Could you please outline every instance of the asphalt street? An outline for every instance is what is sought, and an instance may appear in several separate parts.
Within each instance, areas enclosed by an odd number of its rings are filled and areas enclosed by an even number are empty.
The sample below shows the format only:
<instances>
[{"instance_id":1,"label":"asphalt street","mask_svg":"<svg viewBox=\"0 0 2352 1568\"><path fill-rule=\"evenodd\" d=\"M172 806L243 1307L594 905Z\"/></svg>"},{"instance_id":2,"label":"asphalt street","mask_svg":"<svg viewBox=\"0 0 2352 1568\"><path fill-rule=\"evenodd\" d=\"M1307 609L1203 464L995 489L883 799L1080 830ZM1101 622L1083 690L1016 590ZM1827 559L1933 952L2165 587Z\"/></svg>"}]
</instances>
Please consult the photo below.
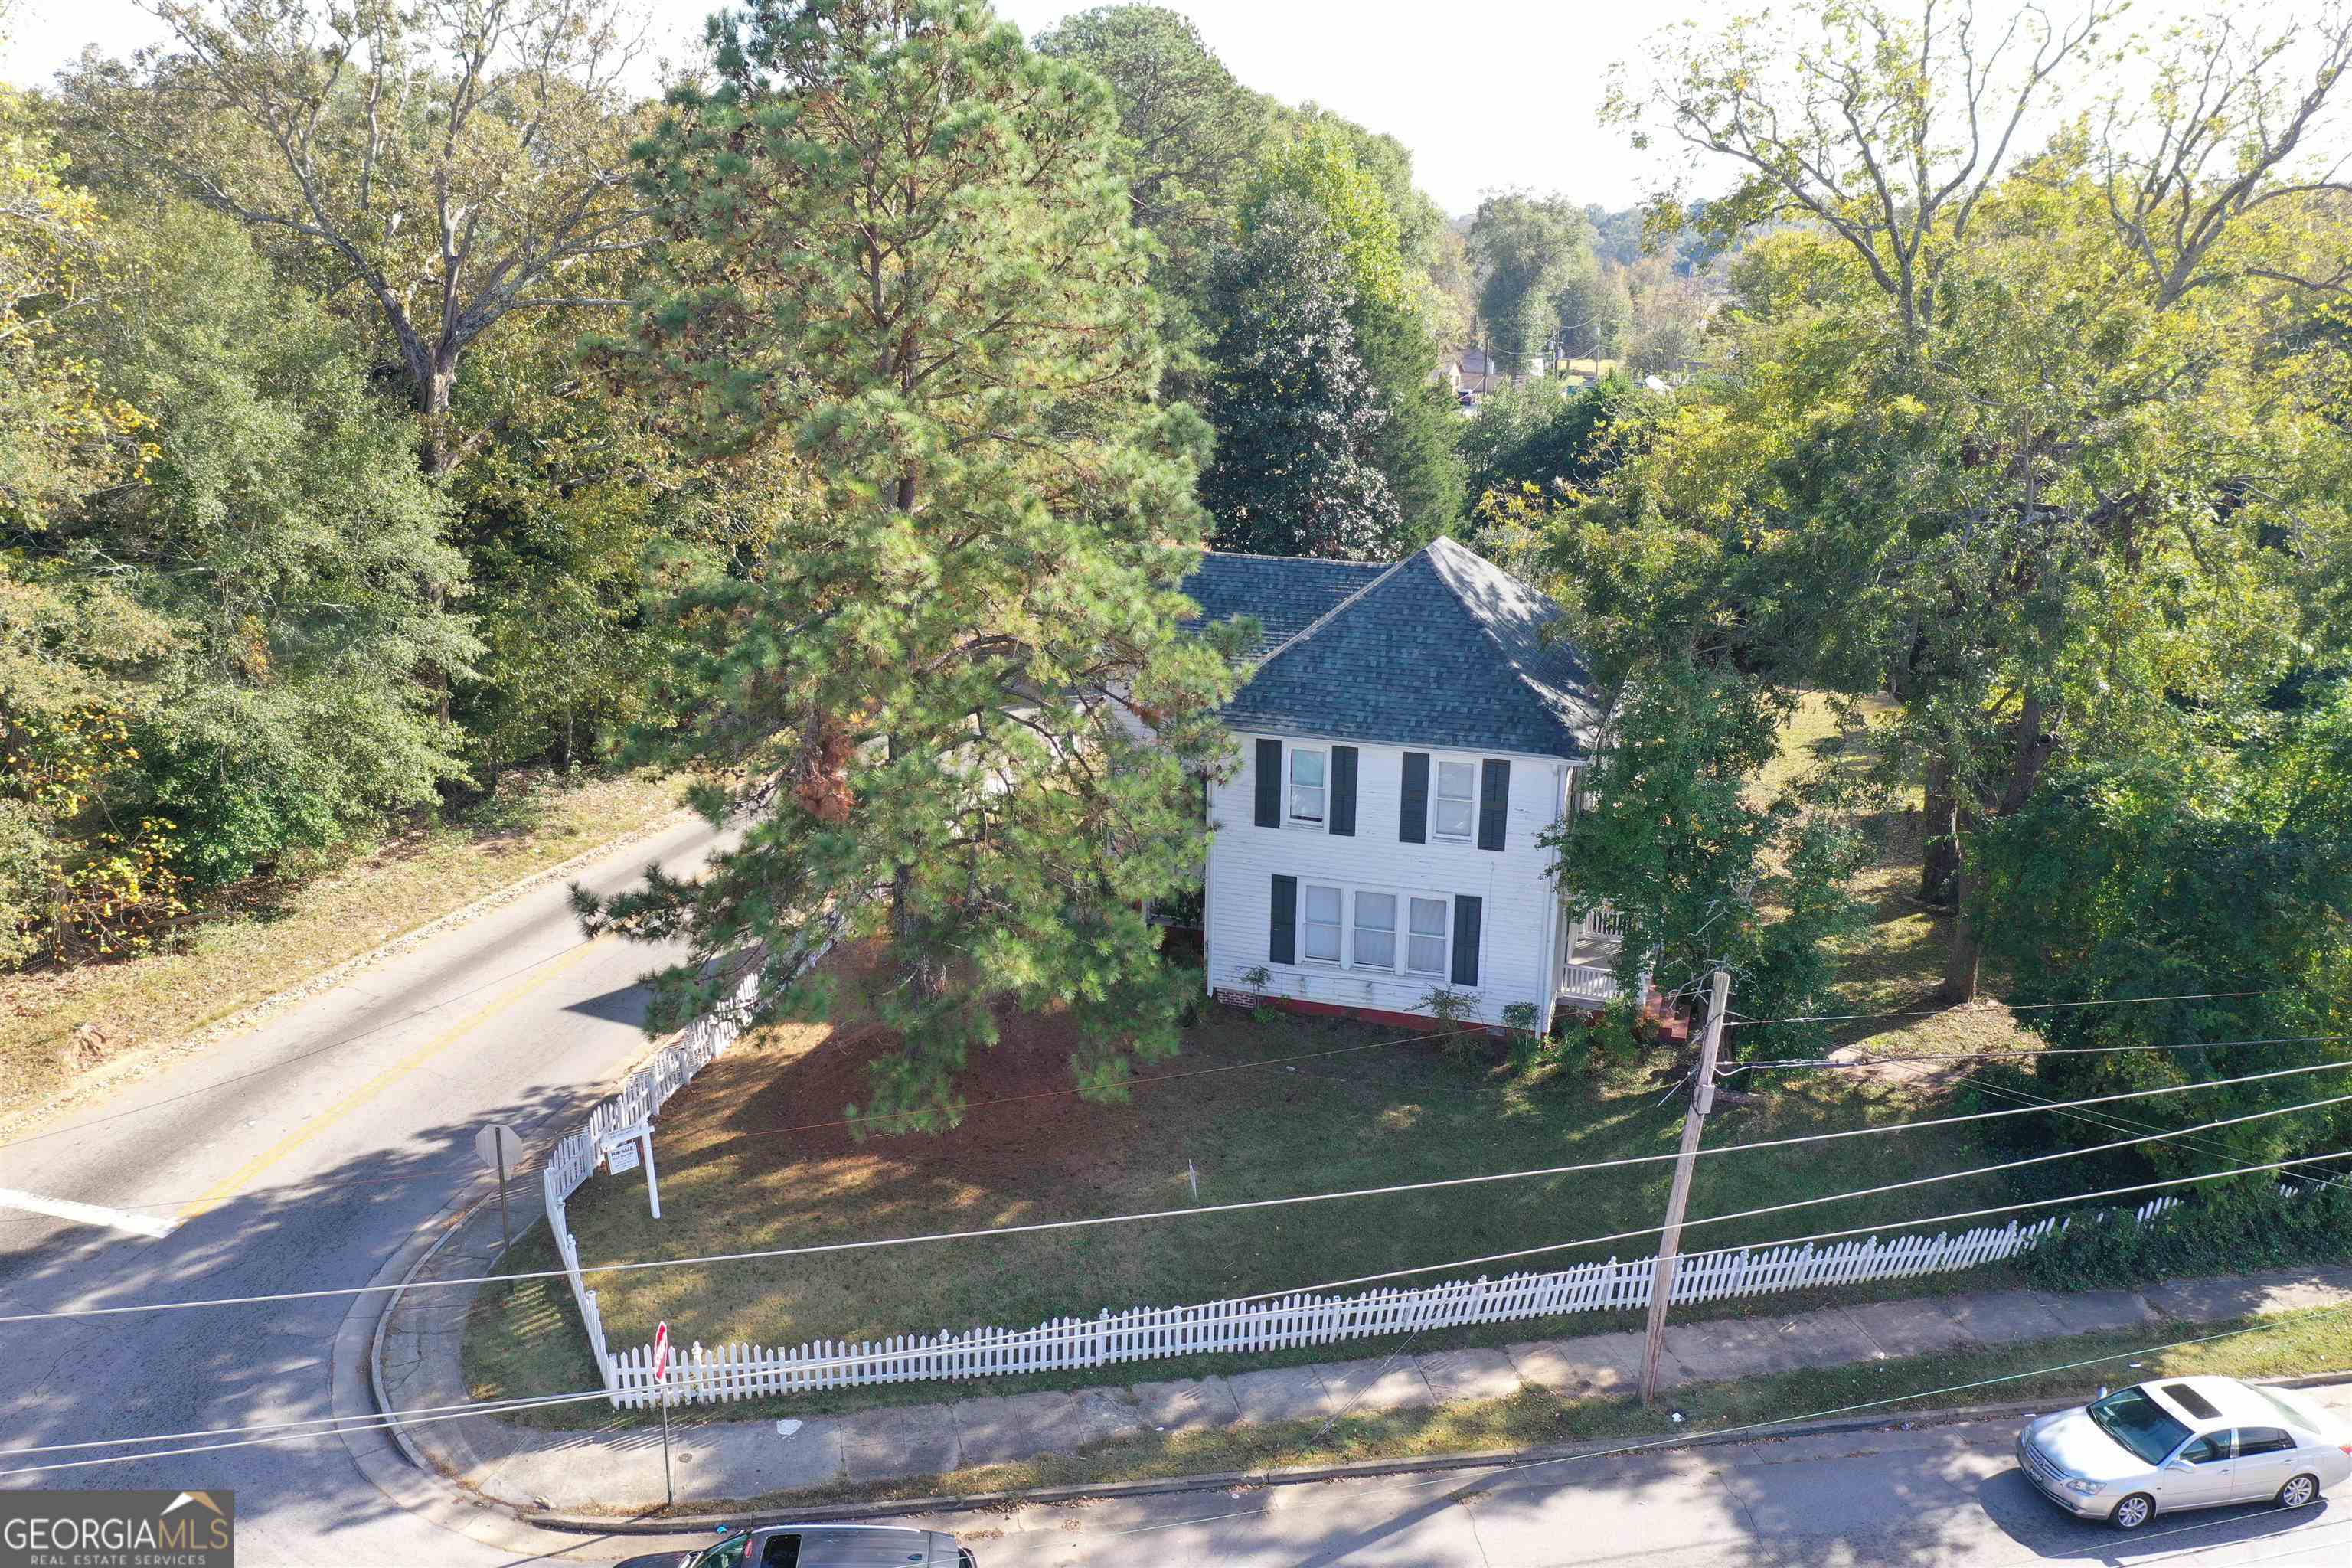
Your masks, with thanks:
<instances>
[{"instance_id":1,"label":"asphalt street","mask_svg":"<svg viewBox=\"0 0 2352 1568\"><path fill-rule=\"evenodd\" d=\"M650 1046L640 1027L646 998L635 981L667 955L613 939L584 942L559 881L383 961L209 1051L189 1058L57 1125L0 1147L0 1313L361 1286L477 1173L475 1132L495 1120L516 1125L533 1147L565 1130ZM351 1300L326 1300L0 1325L0 1445L8 1450L327 1416L330 1347ZM513 1559L428 1525L393 1505L358 1469L338 1439L5 1475L5 1485L234 1489L241 1564L472 1564ZM690 871L713 837L692 823L626 847L580 878L601 890L628 885L650 860ZM8 1471L81 1461L117 1450L94 1447L0 1459ZM536 1212L535 1186L516 1184L519 1210ZM173 1447L233 1441L199 1436Z\"/></svg>"},{"instance_id":2,"label":"asphalt street","mask_svg":"<svg viewBox=\"0 0 2352 1568\"><path fill-rule=\"evenodd\" d=\"M2256 1505L2160 1518L2132 1536L2069 1518L2043 1500L2020 1474L2010 1453L2019 1421L2006 1419L1906 1431L1895 1428L1587 1458L1509 1471L1399 1478L1024 1510L1000 1519L968 1514L927 1521L959 1533L987 1568L2021 1568L2036 1564L2097 1564L2108 1568L2352 1568L2352 1492L2299 1511ZM2314 1391L2311 1396L2352 1419L2352 1387Z\"/></svg>"}]
</instances>

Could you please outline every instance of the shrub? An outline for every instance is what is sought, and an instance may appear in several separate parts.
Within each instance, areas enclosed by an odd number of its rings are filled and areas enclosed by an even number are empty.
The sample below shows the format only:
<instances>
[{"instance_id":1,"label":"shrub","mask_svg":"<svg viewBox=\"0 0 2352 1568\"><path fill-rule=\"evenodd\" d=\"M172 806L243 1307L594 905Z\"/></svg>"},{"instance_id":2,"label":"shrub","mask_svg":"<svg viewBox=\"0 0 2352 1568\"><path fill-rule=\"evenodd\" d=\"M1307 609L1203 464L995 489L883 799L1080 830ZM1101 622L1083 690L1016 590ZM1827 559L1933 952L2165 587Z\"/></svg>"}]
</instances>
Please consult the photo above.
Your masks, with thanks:
<instances>
[{"instance_id":1,"label":"shrub","mask_svg":"<svg viewBox=\"0 0 2352 1568\"><path fill-rule=\"evenodd\" d=\"M2286 1196L2269 1192L2214 1194L2142 1221L2121 1215L2100 1221L2080 1216L2061 1235L2044 1240L2021 1260L2029 1281L2049 1289L2124 1288L2171 1277L2224 1274L2352 1260L2352 1188L2319 1185Z\"/></svg>"}]
</instances>

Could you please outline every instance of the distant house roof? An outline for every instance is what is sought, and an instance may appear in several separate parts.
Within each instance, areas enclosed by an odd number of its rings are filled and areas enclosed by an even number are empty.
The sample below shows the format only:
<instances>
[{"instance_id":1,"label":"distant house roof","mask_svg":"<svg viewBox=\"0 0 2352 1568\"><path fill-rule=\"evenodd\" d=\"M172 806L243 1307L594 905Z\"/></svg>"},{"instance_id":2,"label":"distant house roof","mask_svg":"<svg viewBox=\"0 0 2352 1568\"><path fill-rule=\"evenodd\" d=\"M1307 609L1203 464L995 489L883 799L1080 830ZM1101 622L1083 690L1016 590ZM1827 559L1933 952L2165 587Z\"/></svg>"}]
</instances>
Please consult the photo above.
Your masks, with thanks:
<instances>
[{"instance_id":1,"label":"distant house roof","mask_svg":"<svg viewBox=\"0 0 2352 1568\"><path fill-rule=\"evenodd\" d=\"M1210 553L1184 587L1211 622L1254 615L1264 627L1257 667L1223 714L1228 725L1249 731L1582 758L1590 756L1603 713L1602 700L1581 658L1570 645L1544 636L1560 612L1550 599L1451 539L1442 537L1404 561L1386 565Z\"/></svg>"}]
</instances>

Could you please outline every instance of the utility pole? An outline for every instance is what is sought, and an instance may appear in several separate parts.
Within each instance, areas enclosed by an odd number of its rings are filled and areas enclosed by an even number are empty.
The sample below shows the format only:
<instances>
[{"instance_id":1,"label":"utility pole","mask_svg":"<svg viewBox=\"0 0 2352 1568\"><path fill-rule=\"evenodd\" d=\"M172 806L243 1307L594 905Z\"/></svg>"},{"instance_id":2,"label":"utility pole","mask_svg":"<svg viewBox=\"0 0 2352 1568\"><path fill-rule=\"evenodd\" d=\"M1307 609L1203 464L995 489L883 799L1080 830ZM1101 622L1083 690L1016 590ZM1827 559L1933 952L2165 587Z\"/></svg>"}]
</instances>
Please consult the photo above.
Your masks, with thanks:
<instances>
[{"instance_id":1,"label":"utility pole","mask_svg":"<svg viewBox=\"0 0 2352 1568\"><path fill-rule=\"evenodd\" d=\"M1646 1407L1655 1395L1668 1306L1676 1268L1679 1239L1705 1120L1713 1104L1717 1065L1727 1005L1730 975L1720 966L1712 974L1698 1063L1692 1084L1691 1100L1682 1136L1653 1279L1639 1394Z\"/></svg>"}]
</instances>

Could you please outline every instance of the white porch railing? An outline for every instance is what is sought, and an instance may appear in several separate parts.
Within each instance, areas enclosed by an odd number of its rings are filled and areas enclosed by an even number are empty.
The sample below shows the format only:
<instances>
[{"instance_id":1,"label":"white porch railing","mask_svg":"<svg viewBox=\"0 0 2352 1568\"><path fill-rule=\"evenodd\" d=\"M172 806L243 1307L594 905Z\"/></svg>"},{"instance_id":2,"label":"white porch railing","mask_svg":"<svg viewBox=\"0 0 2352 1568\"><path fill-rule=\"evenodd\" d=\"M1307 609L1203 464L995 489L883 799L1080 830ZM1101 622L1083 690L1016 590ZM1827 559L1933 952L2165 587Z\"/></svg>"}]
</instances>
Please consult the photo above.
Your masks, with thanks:
<instances>
[{"instance_id":1,"label":"white porch railing","mask_svg":"<svg viewBox=\"0 0 2352 1568\"><path fill-rule=\"evenodd\" d=\"M1582 920L1583 930L1591 934L1622 939L1624 934L1624 925L1622 916L1606 903L1596 906L1586 913Z\"/></svg>"},{"instance_id":2,"label":"white porch railing","mask_svg":"<svg viewBox=\"0 0 2352 1568\"><path fill-rule=\"evenodd\" d=\"M1562 967L1559 994L1561 999L1583 1003L1607 1003L1617 998L1622 992L1612 968L1590 965L1567 964Z\"/></svg>"}]
</instances>

